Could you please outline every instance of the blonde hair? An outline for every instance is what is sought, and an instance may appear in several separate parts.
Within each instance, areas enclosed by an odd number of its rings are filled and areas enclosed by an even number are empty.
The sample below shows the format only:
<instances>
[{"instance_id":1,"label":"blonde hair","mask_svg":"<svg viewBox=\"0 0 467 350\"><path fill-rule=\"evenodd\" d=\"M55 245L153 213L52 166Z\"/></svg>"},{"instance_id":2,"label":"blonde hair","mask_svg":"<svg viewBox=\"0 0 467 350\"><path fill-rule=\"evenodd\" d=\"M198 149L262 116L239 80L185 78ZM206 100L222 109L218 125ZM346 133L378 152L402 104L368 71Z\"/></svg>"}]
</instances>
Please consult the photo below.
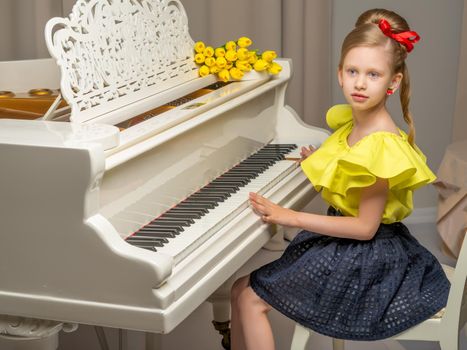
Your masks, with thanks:
<instances>
[{"instance_id":1,"label":"blonde hair","mask_svg":"<svg viewBox=\"0 0 467 350\"><path fill-rule=\"evenodd\" d=\"M403 77L400 86L400 98L404 121L409 125L408 141L413 147L415 140L415 128L411 112L409 111L410 95L410 80L408 70L405 61L407 55L407 51L406 47L395 40L384 35L378 25L382 18L389 22L393 33L398 33L411 30L410 29L406 20L394 12L384 9L372 9L361 14L357 20L355 27L346 37L342 45L341 54L341 58L339 64L339 69L342 69L344 59L348 53L353 48L363 46L382 46L388 49L392 57L392 67L394 73L402 73Z\"/></svg>"}]
</instances>

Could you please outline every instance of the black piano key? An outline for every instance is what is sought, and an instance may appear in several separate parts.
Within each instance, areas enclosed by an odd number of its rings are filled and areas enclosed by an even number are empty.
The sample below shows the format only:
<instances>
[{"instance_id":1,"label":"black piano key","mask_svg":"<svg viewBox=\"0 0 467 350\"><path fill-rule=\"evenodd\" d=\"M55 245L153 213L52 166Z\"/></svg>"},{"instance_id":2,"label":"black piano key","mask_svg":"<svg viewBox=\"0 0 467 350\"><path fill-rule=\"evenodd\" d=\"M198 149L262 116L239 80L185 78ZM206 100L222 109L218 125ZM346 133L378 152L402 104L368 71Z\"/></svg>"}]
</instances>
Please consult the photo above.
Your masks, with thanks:
<instances>
[{"instance_id":1,"label":"black piano key","mask_svg":"<svg viewBox=\"0 0 467 350\"><path fill-rule=\"evenodd\" d=\"M142 237L162 237L173 238L180 234L181 231L171 231L165 230L167 231L161 231L157 230L155 231L142 228L133 235L133 236Z\"/></svg>"},{"instance_id":2,"label":"black piano key","mask_svg":"<svg viewBox=\"0 0 467 350\"><path fill-rule=\"evenodd\" d=\"M153 246L162 247L164 244L169 242L168 238L162 237L146 237L148 236L142 237L132 236L128 238L127 237L126 241L131 243L138 244L152 245Z\"/></svg>"},{"instance_id":3,"label":"black piano key","mask_svg":"<svg viewBox=\"0 0 467 350\"><path fill-rule=\"evenodd\" d=\"M268 165L259 165L257 164L253 166L250 164L239 164L231 169L229 172L229 173L233 173L239 171L244 172L246 173L251 172L256 174L264 172L268 167Z\"/></svg>"},{"instance_id":4,"label":"black piano key","mask_svg":"<svg viewBox=\"0 0 467 350\"><path fill-rule=\"evenodd\" d=\"M210 184L204 187L203 189L215 188L223 190L225 189L227 190L231 190L238 191L240 187L232 184L225 183L217 183L215 184Z\"/></svg>"},{"instance_id":5,"label":"black piano key","mask_svg":"<svg viewBox=\"0 0 467 350\"><path fill-rule=\"evenodd\" d=\"M140 230L140 231L129 238L136 238L144 240L146 239L161 238L175 238L178 233L176 234L171 232L163 231L148 231Z\"/></svg>"},{"instance_id":6,"label":"black piano key","mask_svg":"<svg viewBox=\"0 0 467 350\"><path fill-rule=\"evenodd\" d=\"M165 232L174 234L178 234L179 232L183 231L183 226L181 229L177 227L178 228L169 227L165 226L161 227L154 227L156 226L150 227L144 226L137 232L141 232L141 230L144 230L146 232Z\"/></svg>"},{"instance_id":7,"label":"black piano key","mask_svg":"<svg viewBox=\"0 0 467 350\"><path fill-rule=\"evenodd\" d=\"M204 209L205 209L207 214L208 210L208 209L212 209L216 206L214 204L210 203L204 203L185 200L176 205L178 206L176 207L185 208L191 208L189 207Z\"/></svg>"},{"instance_id":8,"label":"black piano key","mask_svg":"<svg viewBox=\"0 0 467 350\"><path fill-rule=\"evenodd\" d=\"M186 203L182 202L177 205L177 208L184 209L192 208L193 209L197 209L201 211L205 214L208 213L208 208L209 210L210 205L201 204L193 203Z\"/></svg>"},{"instance_id":9,"label":"black piano key","mask_svg":"<svg viewBox=\"0 0 467 350\"><path fill-rule=\"evenodd\" d=\"M159 226L164 225L166 225L163 227L171 227L169 226L178 227L187 227L191 225L193 220L194 219L190 219L180 218L179 219L173 218L163 218L161 217L156 220L154 220L145 227L157 227L154 225L158 224Z\"/></svg>"},{"instance_id":10,"label":"black piano key","mask_svg":"<svg viewBox=\"0 0 467 350\"><path fill-rule=\"evenodd\" d=\"M162 218L159 218L155 220L146 225L145 227L149 228L150 227L155 227L159 226L166 227L177 227L182 226L180 227L187 226L188 226L187 221L183 220L166 220Z\"/></svg>"},{"instance_id":11,"label":"black piano key","mask_svg":"<svg viewBox=\"0 0 467 350\"><path fill-rule=\"evenodd\" d=\"M276 162L272 160L257 160L253 159L251 160L247 160L241 163L243 164L263 166L271 166Z\"/></svg>"},{"instance_id":12,"label":"black piano key","mask_svg":"<svg viewBox=\"0 0 467 350\"><path fill-rule=\"evenodd\" d=\"M279 160L282 158L282 154L281 154L274 152L274 153L256 154L248 158L250 160Z\"/></svg>"},{"instance_id":13,"label":"black piano key","mask_svg":"<svg viewBox=\"0 0 467 350\"><path fill-rule=\"evenodd\" d=\"M251 177L249 175L249 174L257 176L255 175L258 175L251 171L244 171L240 169L237 170L239 171L235 171L229 172L224 174L219 177L221 179L240 179L245 181L248 183L251 179Z\"/></svg>"},{"instance_id":14,"label":"black piano key","mask_svg":"<svg viewBox=\"0 0 467 350\"><path fill-rule=\"evenodd\" d=\"M221 176L224 178L235 177L241 176L246 179L249 180L253 179L253 178L257 177L259 172L254 172L250 170L246 171L245 171L242 169L237 169Z\"/></svg>"},{"instance_id":15,"label":"black piano key","mask_svg":"<svg viewBox=\"0 0 467 350\"><path fill-rule=\"evenodd\" d=\"M201 216L208 212L207 211L207 210L203 208L202 209L198 208L183 208L175 207L171 209L170 208L169 212L184 212L195 213Z\"/></svg>"},{"instance_id":16,"label":"black piano key","mask_svg":"<svg viewBox=\"0 0 467 350\"><path fill-rule=\"evenodd\" d=\"M127 241L132 239L137 240L149 240L160 239L165 241L166 244L169 240L166 238L174 238L176 235L170 232L146 232L142 231L144 232L139 232L129 237L127 237Z\"/></svg>"},{"instance_id":17,"label":"black piano key","mask_svg":"<svg viewBox=\"0 0 467 350\"><path fill-rule=\"evenodd\" d=\"M153 252L157 252L157 249L155 247L151 246L142 246L134 245L140 248L146 249L151 251Z\"/></svg>"},{"instance_id":18,"label":"black piano key","mask_svg":"<svg viewBox=\"0 0 467 350\"><path fill-rule=\"evenodd\" d=\"M230 196L231 194L235 192L235 191L231 189L227 189L223 188L224 189L216 188L205 188L207 187L203 188L198 192L203 193L217 193Z\"/></svg>"},{"instance_id":19,"label":"black piano key","mask_svg":"<svg viewBox=\"0 0 467 350\"><path fill-rule=\"evenodd\" d=\"M206 198L200 197L190 197L185 201L187 202L198 203L210 203L215 207L219 206L219 205L223 200L220 198L216 198L210 197Z\"/></svg>"},{"instance_id":20,"label":"black piano key","mask_svg":"<svg viewBox=\"0 0 467 350\"><path fill-rule=\"evenodd\" d=\"M157 251L155 247L157 245L155 244L150 242L150 243L139 242L135 242L127 241L129 243L140 248L148 249L155 252L156 251ZM160 246L162 246L161 244Z\"/></svg>"},{"instance_id":21,"label":"black piano key","mask_svg":"<svg viewBox=\"0 0 467 350\"><path fill-rule=\"evenodd\" d=\"M198 192L188 197L191 198L195 199L198 198L210 198L215 200L218 202L223 202L227 197L226 195L213 193L206 192L200 193L202 192Z\"/></svg>"},{"instance_id":22,"label":"black piano key","mask_svg":"<svg viewBox=\"0 0 467 350\"><path fill-rule=\"evenodd\" d=\"M159 229L154 231L161 231L161 229L166 229L171 231L174 230L179 232L184 231L184 227L182 225L172 224L165 222L158 223L155 219L154 221L149 224L148 224L141 229L148 231L156 229Z\"/></svg>"},{"instance_id":23,"label":"black piano key","mask_svg":"<svg viewBox=\"0 0 467 350\"><path fill-rule=\"evenodd\" d=\"M200 215L195 213L183 212L174 212L168 211L162 215L162 217L181 218L199 219L202 216Z\"/></svg>"},{"instance_id":24,"label":"black piano key","mask_svg":"<svg viewBox=\"0 0 467 350\"><path fill-rule=\"evenodd\" d=\"M235 184L241 186L245 186L245 185L250 182L247 179L239 177L228 177L222 176L218 178L217 178L213 181L210 183L226 183Z\"/></svg>"},{"instance_id":25,"label":"black piano key","mask_svg":"<svg viewBox=\"0 0 467 350\"><path fill-rule=\"evenodd\" d=\"M187 226L194 223L194 221L192 218L186 217L180 218L176 218L169 216L161 215L163 216L158 217L157 220L159 222L164 222L177 223L181 222L186 223L182 226Z\"/></svg>"},{"instance_id":26,"label":"black piano key","mask_svg":"<svg viewBox=\"0 0 467 350\"><path fill-rule=\"evenodd\" d=\"M197 203L209 205L208 209L212 209L218 206L219 204L215 201L211 199L212 200L205 200L193 199L189 198L184 201L184 203L191 204L197 204Z\"/></svg>"},{"instance_id":27,"label":"black piano key","mask_svg":"<svg viewBox=\"0 0 467 350\"><path fill-rule=\"evenodd\" d=\"M251 176L255 177L260 173L267 169L267 167L256 167L253 169L248 167L244 167L239 165L233 168L227 173L222 176L226 176L231 175L239 176L243 176L247 178Z\"/></svg>"},{"instance_id":28,"label":"black piano key","mask_svg":"<svg viewBox=\"0 0 467 350\"><path fill-rule=\"evenodd\" d=\"M298 148L296 144L268 144L264 146L263 149L269 149L273 148L284 149L290 149L290 150Z\"/></svg>"}]
</instances>

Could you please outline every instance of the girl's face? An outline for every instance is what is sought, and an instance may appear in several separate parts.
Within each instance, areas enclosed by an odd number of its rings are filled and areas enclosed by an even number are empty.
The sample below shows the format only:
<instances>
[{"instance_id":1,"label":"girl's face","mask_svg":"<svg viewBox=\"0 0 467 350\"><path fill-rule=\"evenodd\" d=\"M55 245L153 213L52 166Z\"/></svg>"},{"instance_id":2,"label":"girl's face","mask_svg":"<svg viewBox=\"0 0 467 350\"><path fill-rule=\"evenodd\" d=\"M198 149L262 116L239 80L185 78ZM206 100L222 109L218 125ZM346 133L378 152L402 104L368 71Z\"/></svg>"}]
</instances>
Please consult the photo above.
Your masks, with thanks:
<instances>
[{"instance_id":1,"label":"girl's face","mask_svg":"<svg viewBox=\"0 0 467 350\"><path fill-rule=\"evenodd\" d=\"M372 47L365 47L363 46L354 48L349 51L344 59L342 69L339 69L338 74L339 83L343 89L344 96L354 111L363 111L372 109L376 107L384 106L386 99L388 87L394 90L398 87L402 77L401 73L393 74L391 67L391 59L390 55L386 49L380 46Z\"/></svg>"}]
</instances>

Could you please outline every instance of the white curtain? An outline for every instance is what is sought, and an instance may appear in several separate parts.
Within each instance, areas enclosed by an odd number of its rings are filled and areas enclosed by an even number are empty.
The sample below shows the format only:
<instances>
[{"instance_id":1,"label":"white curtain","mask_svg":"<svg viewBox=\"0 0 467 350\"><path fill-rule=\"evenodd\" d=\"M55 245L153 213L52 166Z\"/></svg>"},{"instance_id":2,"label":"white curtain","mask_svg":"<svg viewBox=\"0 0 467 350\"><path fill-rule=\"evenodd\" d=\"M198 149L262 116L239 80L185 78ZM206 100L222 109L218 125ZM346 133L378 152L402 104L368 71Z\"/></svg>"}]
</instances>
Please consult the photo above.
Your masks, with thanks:
<instances>
[{"instance_id":1,"label":"white curtain","mask_svg":"<svg viewBox=\"0 0 467 350\"><path fill-rule=\"evenodd\" d=\"M327 0L235 0L181 0L187 12L191 36L195 41L202 40L214 46L221 45L229 40L234 40L242 36L248 36L254 41L253 47L262 51L267 49L276 50L279 56L293 59L294 76L288 88L287 104L291 105L306 122L315 126L324 126L324 114L331 103L331 84L335 71L331 65L331 20L332 2Z\"/></svg>"},{"instance_id":2,"label":"white curtain","mask_svg":"<svg viewBox=\"0 0 467 350\"><path fill-rule=\"evenodd\" d=\"M0 33L4 33L0 37L0 61L20 60L50 57L45 44L44 34L44 30L47 20L53 17L62 15L62 0L0 0Z\"/></svg>"},{"instance_id":3,"label":"white curtain","mask_svg":"<svg viewBox=\"0 0 467 350\"><path fill-rule=\"evenodd\" d=\"M459 61L456 102L455 107L455 112L453 122L452 141L454 142L467 139L467 5L464 1L464 3L462 26Z\"/></svg>"}]
</instances>

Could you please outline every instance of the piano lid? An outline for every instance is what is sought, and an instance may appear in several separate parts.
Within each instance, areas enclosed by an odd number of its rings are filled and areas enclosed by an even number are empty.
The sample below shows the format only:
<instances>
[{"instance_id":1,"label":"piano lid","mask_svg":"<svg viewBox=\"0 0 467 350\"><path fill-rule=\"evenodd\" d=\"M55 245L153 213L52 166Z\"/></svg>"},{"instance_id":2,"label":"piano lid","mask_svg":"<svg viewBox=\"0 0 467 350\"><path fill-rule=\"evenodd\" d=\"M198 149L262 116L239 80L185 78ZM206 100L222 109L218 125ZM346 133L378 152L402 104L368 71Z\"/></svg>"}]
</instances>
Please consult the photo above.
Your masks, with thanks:
<instances>
[{"instance_id":1,"label":"piano lid","mask_svg":"<svg viewBox=\"0 0 467 350\"><path fill-rule=\"evenodd\" d=\"M46 43L50 53L57 61L61 71L61 93L72 108L70 120L74 122L86 122L111 110L115 110L197 78L197 68L193 60L193 42L188 31L188 20L184 9L179 0L138 0L101 1L77 0L69 17L63 18L57 17L50 19L45 28Z\"/></svg>"}]
</instances>

